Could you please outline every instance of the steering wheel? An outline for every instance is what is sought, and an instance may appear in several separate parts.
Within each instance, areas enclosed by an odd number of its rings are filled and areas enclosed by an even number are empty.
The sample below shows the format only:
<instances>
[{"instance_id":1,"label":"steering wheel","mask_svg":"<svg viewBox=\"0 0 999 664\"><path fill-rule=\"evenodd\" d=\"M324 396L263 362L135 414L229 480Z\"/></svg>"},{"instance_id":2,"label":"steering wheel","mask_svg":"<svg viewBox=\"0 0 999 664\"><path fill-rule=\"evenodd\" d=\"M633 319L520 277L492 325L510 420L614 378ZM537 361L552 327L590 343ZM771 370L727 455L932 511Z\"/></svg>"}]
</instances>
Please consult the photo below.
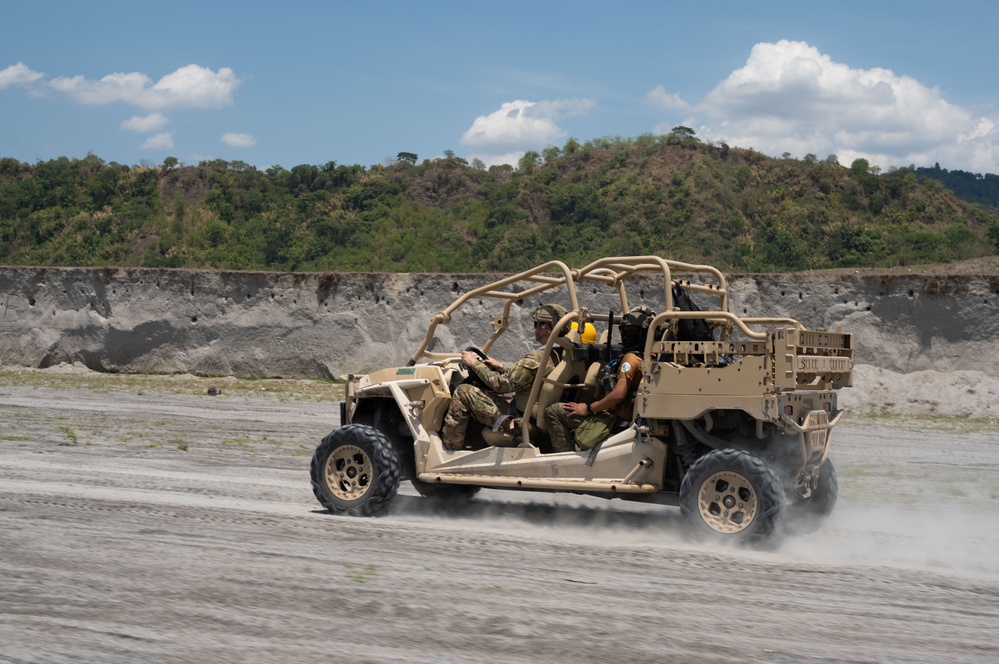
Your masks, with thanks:
<instances>
[{"instance_id":1,"label":"steering wheel","mask_svg":"<svg viewBox=\"0 0 999 664\"><path fill-rule=\"evenodd\" d=\"M473 346L469 346L464 349L464 351L468 351L473 353L478 356L479 360L485 361L488 357L485 352L478 348Z\"/></svg>"},{"instance_id":2,"label":"steering wheel","mask_svg":"<svg viewBox=\"0 0 999 664\"><path fill-rule=\"evenodd\" d=\"M483 388L488 388L486 386L475 372L466 367L462 363L462 368L465 373L465 377L462 382L468 383ZM485 352L478 348L473 346L467 346L464 350L474 353L480 360L485 361L488 357Z\"/></svg>"}]
</instances>

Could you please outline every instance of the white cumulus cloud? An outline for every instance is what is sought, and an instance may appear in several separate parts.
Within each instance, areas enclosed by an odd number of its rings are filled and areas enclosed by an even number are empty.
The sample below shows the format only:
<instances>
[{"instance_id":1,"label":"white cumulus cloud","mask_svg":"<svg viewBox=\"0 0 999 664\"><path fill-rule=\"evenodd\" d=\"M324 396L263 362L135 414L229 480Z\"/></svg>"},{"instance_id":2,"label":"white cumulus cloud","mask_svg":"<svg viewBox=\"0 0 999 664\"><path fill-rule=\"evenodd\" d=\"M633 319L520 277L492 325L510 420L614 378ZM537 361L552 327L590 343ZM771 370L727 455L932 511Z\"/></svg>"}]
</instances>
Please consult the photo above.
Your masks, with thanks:
<instances>
[{"instance_id":1,"label":"white cumulus cloud","mask_svg":"<svg viewBox=\"0 0 999 664\"><path fill-rule=\"evenodd\" d=\"M139 146L144 149L162 150L174 148L173 133L163 131L170 119L162 112L168 109L215 109L231 106L234 102L234 94L242 82L230 68L221 68L217 71L193 64L182 67L155 81L142 72L112 73L95 80L82 76L59 76L52 79L44 73L35 71L21 61L0 71L0 90L16 86L25 88L30 96L51 97L58 92L76 103L88 105L105 105L120 103L144 109L146 113L133 116L119 123L120 130L150 134ZM255 138L244 134L228 134L222 139L232 145L245 146L254 144Z\"/></svg>"},{"instance_id":2,"label":"white cumulus cloud","mask_svg":"<svg viewBox=\"0 0 999 664\"><path fill-rule=\"evenodd\" d=\"M222 134L221 141L226 144L235 147L253 147L256 143L256 139L251 135L243 133L230 133Z\"/></svg>"},{"instance_id":3,"label":"white cumulus cloud","mask_svg":"<svg viewBox=\"0 0 999 664\"><path fill-rule=\"evenodd\" d=\"M945 100L938 88L929 87L912 78L883 68L859 69L838 62L805 42L782 40L776 43L755 44L745 65L728 76L700 102L683 106L678 95L670 97L661 86L647 93L647 99L665 109L689 113L682 123L696 128L699 136L776 155L788 152L795 156L837 154L846 165L859 156L883 167L930 164L937 161L955 168L994 172L999 170L999 136L996 118L983 117ZM655 131L668 132L672 124L664 121Z\"/></svg>"},{"instance_id":4,"label":"white cumulus cloud","mask_svg":"<svg viewBox=\"0 0 999 664\"><path fill-rule=\"evenodd\" d=\"M143 133L155 132L161 130L168 124L169 120L166 116L158 112L154 112L143 116L134 116L122 122L120 125L121 130Z\"/></svg>"},{"instance_id":5,"label":"white cumulus cloud","mask_svg":"<svg viewBox=\"0 0 999 664\"><path fill-rule=\"evenodd\" d=\"M16 86L27 87L33 84L44 77L43 73L33 71L23 63L19 62L0 71L0 89Z\"/></svg>"},{"instance_id":6,"label":"white cumulus cloud","mask_svg":"<svg viewBox=\"0 0 999 664\"><path fill-rule=\"evenodd\" d=\"M661 85L646 93L646 101L655 106L668 110L684 110L690 107L688 103L682 99L678 93L667 93L664 87Z\"/></svg>"},{"instance_id":7,"label":"white cumulus cloud","mask_svg":"<svg viewBox=\"0 0 999 664\"><path fill-rule=\"evenodd\" d=\"M169 132L163 132L151 136L139 146L143 149L165 150L174 148L173 134Z\"/></svg>"},{"instance_id":8,"label":"white cumulus cloud","mask_svg":"<svg viewBox=\"0 0 999 664\"><path fill-rule=\"evenodd\" d=\"M150 110L164 110L174 108L220 108L232 105L234 93L241 83L230 68L222 68L215 72L208 68L192 64L181 68L163 77L155 83L147 75L138 72L109 74L97 80L88 79L82 76L58 77L48 82L49 87L66 95L77 102L90 105L101 105L121 102Z\"/></svg>"},{"instance_id":9,"label":"white cumulus cloud","mask_svg":"<svg viewBox=\"0 0 999 664\"><path fill-rule=\"evenodd\" d=\"M236 77L231 68L220 68L216 73L210 69L192 64L181 68L176 71L161 78L149 91L147 104L156 107L166 107L175 106L195 108L219 108L232 105L234 93L242 81Z\"/></svg>"},{"instance_id":10,"label":"white cumulus cloud","mask_svg":"<svg viewBox=\"0 0 999 664\"><path fill-rule=\"evenodd\" d=\"M562 118L585 114L596 106L592 99L559 99L536 102L521 100L503 103L499 110L475 119L469 129L464 132L460 142L477 152L472 157L481 159L485 164L514 163L528 150L539 150L567 136L567 132L557 123Z\"/></svg>"}]
</instances>

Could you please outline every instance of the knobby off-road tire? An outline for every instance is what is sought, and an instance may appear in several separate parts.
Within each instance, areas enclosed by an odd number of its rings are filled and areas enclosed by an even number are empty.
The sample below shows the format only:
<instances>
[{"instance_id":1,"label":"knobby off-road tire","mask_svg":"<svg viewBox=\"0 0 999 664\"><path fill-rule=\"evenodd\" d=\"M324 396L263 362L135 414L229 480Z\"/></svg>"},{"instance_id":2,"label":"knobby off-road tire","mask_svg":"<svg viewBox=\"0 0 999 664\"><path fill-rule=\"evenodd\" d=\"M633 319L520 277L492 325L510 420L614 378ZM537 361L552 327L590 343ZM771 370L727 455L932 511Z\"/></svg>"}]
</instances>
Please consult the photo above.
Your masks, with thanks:
<instances>
[{"instance_id":1,"label":"knobby off-road tire","mask_svg":"<svg viewBox=\"0 0 999 664\"><path fill-rule=\"evenodd\" d=\"M745 451L730 449L711 450L695 462L683 479L679 495L679 503L683 520L694 533L716 539L741 542L756 542L766 539L781 521L785 508L785 498L782 483L774 470L763 460Z\"/></svg>"},{"instance_id":2,"label":"knobby off-road tire","mask_svg":"<svg viewBox=\"0 0 999 664\"><path fill-rule=\"evenodd\" d=\"M415 464L412 438L401 433L404 426L403 417L394 400L384 399L373 400L374 405L367 404L365 400L360 403L365 407L356 412L352 423L367 425L380 431L394 445L400 464L400 480L411 479L415 473Z\"/></svg>"},{"instance_id":3,"label":"knobby off-road tire","mask_svg":"<svg viewBox=\"0 0 999 664\"><path fill-rule=\"evenodd\" d=\"M830 515L834 509L838 498L838 479L835 468L831 460L827 459L820 467L820 472L817 485L806 505L810 514L821 519Z\"/></svg>"},{"instance_id":4,"label":"knobby off-road tire","mask_svg":"<svg viewBox=\"0 0 999 664\"><path fill-rule=\"evenodd\" d=\"M415 489L421 496L431 499L443 501L453 501L468 500L480 491L480 487L471 485L457 485L428 483L416 479L415 461L412 438L400 434L402 418L394 401L386 401L373 407L368 407L362 412L358 414L355 423L361 423L379 430L395 447L400 465L400 479L409 479ZM467 348L483 355L477 348Z\"/></svg>"},{"instance_id":5,"label":"knobby off-road tire","mask_svg":"<svg viewBox=\"0 0 999 664\"><path fill-rule=\"evenodd\" d=\"M366 425L352 424L334 430L324 438L314 453L311 464L311 481L314 493L319 502L332 513L356 516L368 516L384 508L397 492L400 479L400 465L396 449L383 433Z\"/></svg>"}]
</instances>

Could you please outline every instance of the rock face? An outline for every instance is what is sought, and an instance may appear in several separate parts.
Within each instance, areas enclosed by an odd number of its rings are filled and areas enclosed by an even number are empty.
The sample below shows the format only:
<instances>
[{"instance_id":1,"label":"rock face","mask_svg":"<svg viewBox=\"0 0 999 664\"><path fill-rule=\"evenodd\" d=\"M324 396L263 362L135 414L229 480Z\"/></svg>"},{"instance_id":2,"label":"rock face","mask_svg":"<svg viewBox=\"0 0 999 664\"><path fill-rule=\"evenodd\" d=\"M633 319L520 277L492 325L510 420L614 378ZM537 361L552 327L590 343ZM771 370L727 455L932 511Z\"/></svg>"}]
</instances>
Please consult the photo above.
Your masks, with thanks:
<instances>
[{"instance_id":1,"label":"rock face","mask_svg":"<svg viewBox=\"0 0 999 664\"><path fill-rule=\"evenodd\" d=\"M999 276L864 275L859 272L854 276L806 274L737 277L731 283L733 310L741 314L789 315L812 327L831 329L841 326L854 334L857 362L903 373L925 370L948 372L956 370L980 370L992 376L999 376L999 347L994 343L999 329Z\"/></svg>"},{"instance_id":2,"label":"rock face","mask_svg":"<svg viewBox=\"0 0 999 664\"><path fill-rule=\"evenodd\" d=\"M277 377L331 377L405 363L424 337L430 318L462 293L496 279L496 275L278 273L101 268L0 268L0 364L39 367L78 362L97 371ZM812 328L845 329L855 334L857 364L877 368L877 373L857 370L858 379L914 385L934 382L925 376L963 372L964 394L988 401L999 382L999 276L989 274L934 275L839 271L776 275L737 275L729 277L730 310L744 316L788 316ZM483 344L487 329L470 325L496 316L496 308L474 300L464 307L471 314L440 330L436 342L442 351ZM530 312L541 300L522 302L519 315L493 353L510 359L531 345ZM922 397L911 407L919 411L993 415L992 406L955 410L950 403L935 407ZM631 302L662 310L661 285L650 281ZM598 311L611 308L609 294L600 293L590 307ZM899 412L906 412L905 398L884 397Z\"/></svg>"},{"instance_id":3,"label":"rock face","mask_svg":"<svg viewBox=\"0 0 999 664\"><path fill-rule=\"evenodd\" d=\"M331 377L405 362L424 337L430 316L451 303L459 290L489 282L483 275L305 274L134 269L0 268L0 364L40 367L79 362L96 371L151 373L191 372L196 374L271 377Z\"/></svg>"}]
</instances>

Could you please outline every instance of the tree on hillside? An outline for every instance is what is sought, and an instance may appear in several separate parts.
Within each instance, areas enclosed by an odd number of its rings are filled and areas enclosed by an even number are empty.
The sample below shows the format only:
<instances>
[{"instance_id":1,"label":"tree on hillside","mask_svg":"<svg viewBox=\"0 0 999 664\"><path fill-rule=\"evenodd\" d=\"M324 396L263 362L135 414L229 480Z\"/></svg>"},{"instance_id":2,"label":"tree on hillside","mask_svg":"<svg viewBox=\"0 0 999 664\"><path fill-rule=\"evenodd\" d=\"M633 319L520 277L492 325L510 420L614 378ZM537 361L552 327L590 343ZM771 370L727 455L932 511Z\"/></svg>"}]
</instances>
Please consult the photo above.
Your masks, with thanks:
<instances>
[{"instance_id":1,"label":"tree on hillside","mask_svg":"<svg viewBox=\"0 0 999 664\"><path fill-rule=\"evenodd\" d=\"M684 126L675 126L667 136L666 139L667 144L676 145L695 142L700 142L696 137L696 132L691 128Z\"/></svg>"},{"instance_id":2,"label":"tree on hillside","mask_svg":"<svg viewBox=\"0 0 999 664\"><path fill-rule=\"evenodd\" d=\"M526 174L531 174L540 161L542 156L537 152L529 149L518 161L518 170Z\"/></svg>"}]
</instances>

